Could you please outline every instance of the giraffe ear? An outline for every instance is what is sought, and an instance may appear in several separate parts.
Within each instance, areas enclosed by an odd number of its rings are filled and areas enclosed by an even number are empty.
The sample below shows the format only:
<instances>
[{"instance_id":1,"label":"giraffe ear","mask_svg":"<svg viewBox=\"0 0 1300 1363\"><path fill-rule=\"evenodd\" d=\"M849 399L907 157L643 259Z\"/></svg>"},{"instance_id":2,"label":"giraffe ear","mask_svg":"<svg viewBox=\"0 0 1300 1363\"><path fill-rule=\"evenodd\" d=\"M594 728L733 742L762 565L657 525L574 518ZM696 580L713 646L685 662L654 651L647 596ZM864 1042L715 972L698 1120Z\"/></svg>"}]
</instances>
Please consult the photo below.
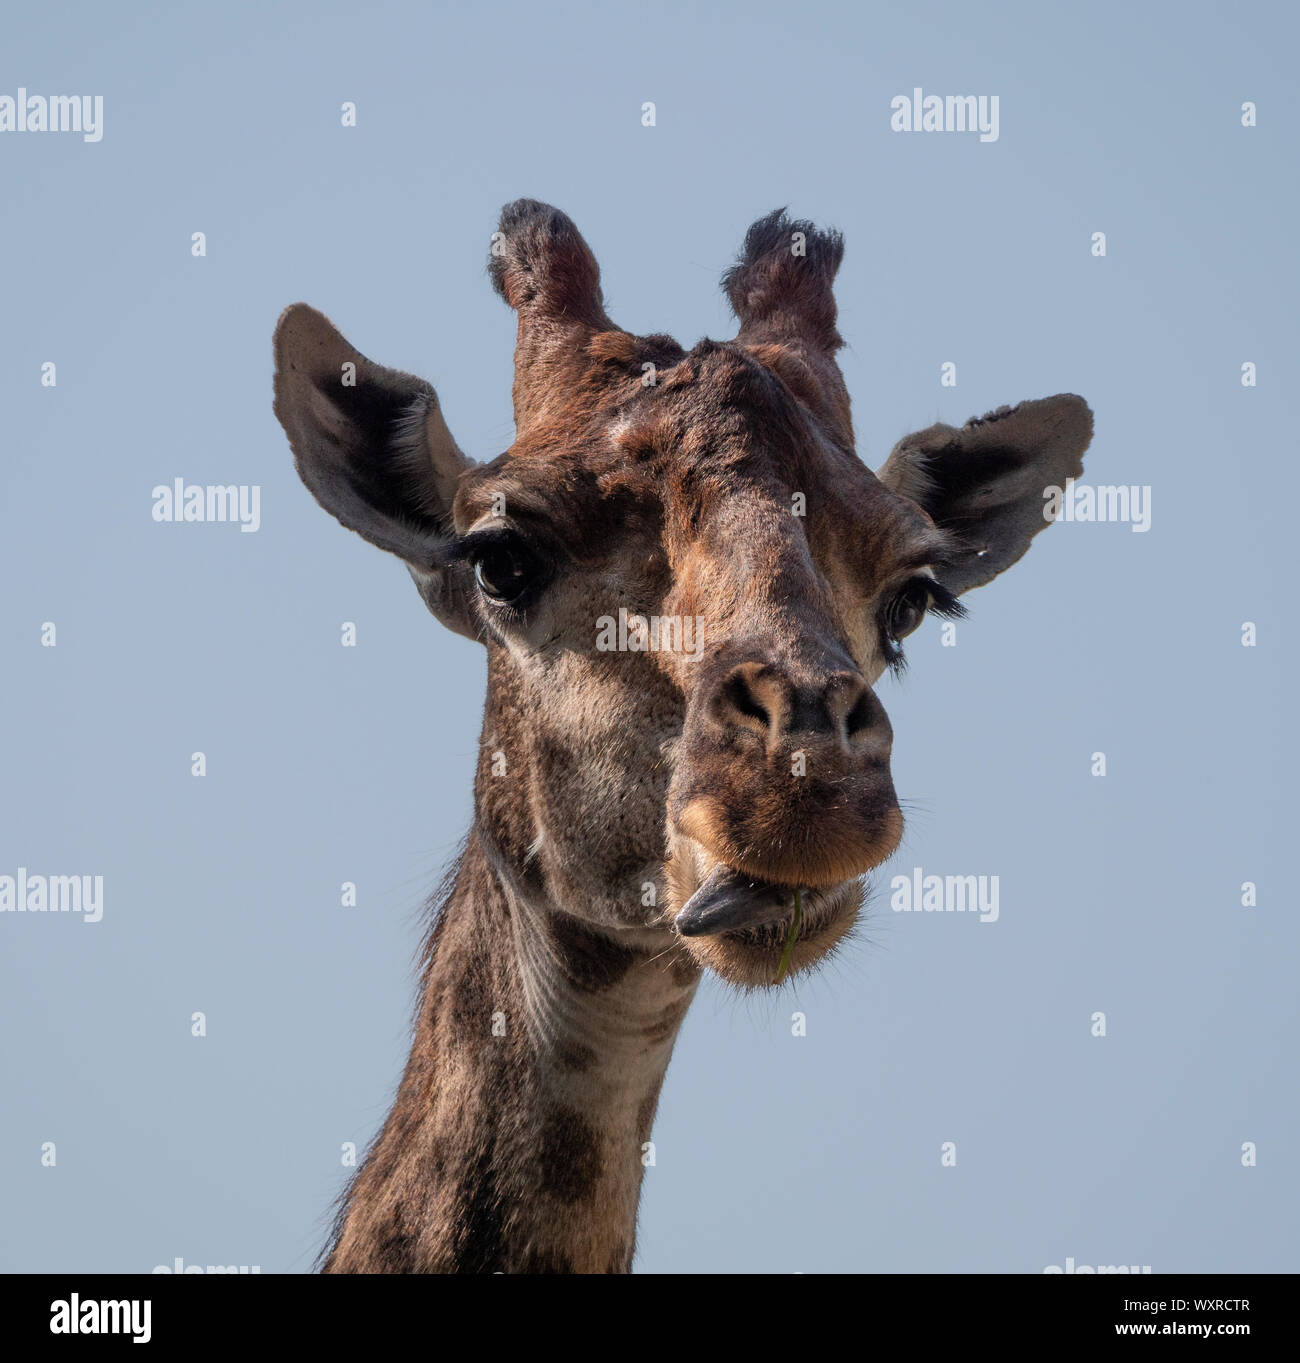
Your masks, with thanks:
<instances>
[{"instance_id":1,"label":"giraffe ear","mask_svg":"<svg viewBox=\"0 0 1300 1363\"><path fill-rule=\"evenodd\" d=\"M1093 414L1083 399L1070 393L1003 407L958 429L941 423L904 438L896 445L878 475L885 485L920 504L938 526L957 536L961 549L954 561L936 570L937 577L957 594L986 584L1024 555L1033 536L1050 524L1048 488L1063 489L1067 479L1078 477L1093 428Z\"/></svg>"},{"instance_id":2,"label":"giraffe ear","mask_svg":"<svg viewBox=\"0 0 1300 1363\"><path fill-rule=\"evenodd\" d=\"M473 638L477 633L444 555L451 541L451 505L461 473L472 466L454 442L442 416L435 390L423 380L373 363L349 344L324 315L301 302L284 310L275 331L274 411L289 439L298 473L319 504L346 527L405 561L432 612L452 628Z\"/></svg>"}]
</instances>

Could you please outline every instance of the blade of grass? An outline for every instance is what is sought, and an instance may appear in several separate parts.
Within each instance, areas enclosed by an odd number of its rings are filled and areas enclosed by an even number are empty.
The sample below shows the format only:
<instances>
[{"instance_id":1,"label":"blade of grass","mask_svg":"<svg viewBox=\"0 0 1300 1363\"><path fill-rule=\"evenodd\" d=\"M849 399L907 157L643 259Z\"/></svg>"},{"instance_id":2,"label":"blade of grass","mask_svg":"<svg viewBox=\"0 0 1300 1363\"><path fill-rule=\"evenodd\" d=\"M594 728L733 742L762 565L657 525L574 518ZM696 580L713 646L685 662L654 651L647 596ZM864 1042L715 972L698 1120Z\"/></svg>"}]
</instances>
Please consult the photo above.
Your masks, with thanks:
<instances>
[{"instance_id":1,"label":"blade of grass","mask_svg":"<svg viewBox=\"0 0 1300 1363\"><path fill-rule=\"evenodd\" d=\"M801 889L795 888L795 895L794 914L789 932L778 967L775 983L780 984L784 978L792 956L793 949L802 925L802 914Z\"/></svg>"}]
</instances>

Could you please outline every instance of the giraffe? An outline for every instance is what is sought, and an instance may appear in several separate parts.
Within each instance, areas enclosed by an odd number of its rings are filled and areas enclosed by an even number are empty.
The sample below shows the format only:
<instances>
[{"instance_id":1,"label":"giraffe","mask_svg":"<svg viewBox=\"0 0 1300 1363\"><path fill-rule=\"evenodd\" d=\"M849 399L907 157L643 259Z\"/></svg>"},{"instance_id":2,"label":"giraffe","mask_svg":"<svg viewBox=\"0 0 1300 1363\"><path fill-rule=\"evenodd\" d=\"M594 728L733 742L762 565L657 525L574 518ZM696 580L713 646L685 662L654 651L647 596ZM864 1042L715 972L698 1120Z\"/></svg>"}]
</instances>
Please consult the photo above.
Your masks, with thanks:
<instances>
[{"instance_id":1,"label":"giraffe","mask_svg":"<svg viewBox=\"0 0 1300 1363\"><path fill-rule=\"evenodd\" d=\"M674 1041L704 971L742 989L769 987L823 961L853 927L867 875L897 848L903 824L889 769L893 730L874 688L926 614L962 615L960 598L1018 560L1044 525L1044 490L1080 474L1093 423L1087 403L1068 393L1000 409L958 428L939 423L901 440L875 474L856 455L832 288L843 238L777 211L753 224L723 286L740 325L733 340L683 347L666 335L630 335L606 316L595 257L567 215L524 199L504 208L489 264L494 287L516 313L513 444L490 462L472 463L455 443L430 384L368 360L316 309L297 303L282 313L275 335L275 405L303 481L326 512L403 562L433 617L487 648L487 689L471 830L436 909L424 952L413 1044L390 1112L345 1196L320 1268L326 1272L626 1272L632 1265L644 1153Z\"/></svg>"}]
</instances>

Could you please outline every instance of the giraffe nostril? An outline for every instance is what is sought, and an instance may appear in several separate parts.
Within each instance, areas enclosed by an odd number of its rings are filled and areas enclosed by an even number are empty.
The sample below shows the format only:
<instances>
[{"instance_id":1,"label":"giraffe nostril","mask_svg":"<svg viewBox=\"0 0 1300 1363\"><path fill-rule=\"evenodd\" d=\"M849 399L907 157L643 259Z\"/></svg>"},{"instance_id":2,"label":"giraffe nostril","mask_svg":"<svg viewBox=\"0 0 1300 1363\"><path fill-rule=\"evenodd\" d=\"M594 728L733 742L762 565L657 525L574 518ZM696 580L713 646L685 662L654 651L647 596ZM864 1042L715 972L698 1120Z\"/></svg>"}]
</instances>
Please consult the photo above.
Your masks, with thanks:
<instances>
[{"instance_id":1,"label":"giraffe nostril","mask_svg":"<svg viewBox=\"0 0 1300 1363\"><path fill-rule=\"evenodd\" d=\"M874 721L874 711L870 701L869 693L864 689L859 695L846 716L844 721L846 735L850 740L871 727Z\"/></svg>"},{"instance_id":2,"label":"giraffe nostril","mask_svg":"<svg viewBox=\"0 0 1300 1363\"><path fill-rule=\"evenodd\" d=\"M825 713L840 741L857 749L874 733L881 728L884 717L883 709L862 677L855 672L843 671L833 676L826 685L823 694Z\"/></svg>"},{"instance_id":3,"label":"giraffe nostril","mask_svg":"<svg viewBox=\"0 0 1300 1363\"><path fill-rule=\"evenodd\" d=\"M845 669L823 674L810 684L794 685L788 671L767 661L751 660L733 667L718 684L710 703L714 718L726 729L747 729L759 735L768 743L798 738L814 742L830 740L842 747L849 746L856 752L887 724L882 707L858 672Z\"/></svg>"},{"instance_id":4,"label":"giraffe nostril","mask_svg":"<svg viewBox=\"0 0 1300 1363\"><path fill-rule=\"evenodd\" d=\"M750 684L751 676L746 669L737 669L727 679L722 688L722 700L725 706L735 713L755 719L766 728L771 728L771 717L768 710L755 694Z\"/></svg>"}]
</instances>

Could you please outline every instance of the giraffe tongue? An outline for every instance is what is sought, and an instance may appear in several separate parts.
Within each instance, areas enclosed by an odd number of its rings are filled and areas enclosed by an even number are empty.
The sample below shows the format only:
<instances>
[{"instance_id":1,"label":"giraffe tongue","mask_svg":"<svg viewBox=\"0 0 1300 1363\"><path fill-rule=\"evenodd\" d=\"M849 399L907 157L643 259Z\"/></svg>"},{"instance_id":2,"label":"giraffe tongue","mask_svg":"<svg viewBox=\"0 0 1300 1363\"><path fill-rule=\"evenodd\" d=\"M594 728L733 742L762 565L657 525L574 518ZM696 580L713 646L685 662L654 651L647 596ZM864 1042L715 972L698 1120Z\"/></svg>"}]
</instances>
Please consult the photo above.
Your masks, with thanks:
<instances>
[{"instance_id":1,"label":"giraffe tongue","mask_svg":"<svg viewBox=\"0 0 1300 1363\"><path fill-rule=\"evenodd\" d=\"M710 935L733 930L769 925L779 921L791 910L794 890L749 877L720 863L707 876L676 917L674 926L683 937Z\"/></svg>"}]
</instances>

